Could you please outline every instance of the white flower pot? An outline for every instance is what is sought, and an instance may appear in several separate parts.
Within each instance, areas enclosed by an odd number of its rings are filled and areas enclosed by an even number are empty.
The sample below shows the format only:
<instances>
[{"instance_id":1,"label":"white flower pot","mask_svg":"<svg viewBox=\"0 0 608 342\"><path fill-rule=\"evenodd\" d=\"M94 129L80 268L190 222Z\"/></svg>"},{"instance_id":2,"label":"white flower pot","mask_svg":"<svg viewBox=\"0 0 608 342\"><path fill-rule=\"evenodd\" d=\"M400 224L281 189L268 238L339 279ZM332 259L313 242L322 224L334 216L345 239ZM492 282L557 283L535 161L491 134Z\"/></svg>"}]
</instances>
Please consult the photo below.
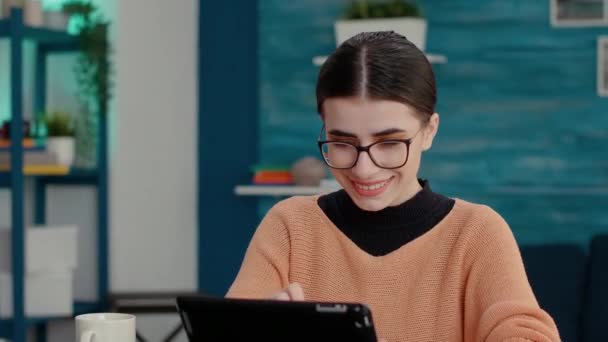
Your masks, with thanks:
<instances>
[{"instance_id":1,"label":"white flower pot","mask_svg":"<svg viewBox=\"0 0 608 342\"><path fill-rule=\"evenodd\" d=\"M335 22L334 27L337 46L346 40L357 34L362 32L381 31L394 31L404 36L418 47L421 51L425 51L426 45L426 40L427 22L424 18L408 17L401 17L399 18L382 18L370 19L340 20Z\"/></svg>"},{"instance_id":2,"label":"white flower pot","mask_svg":"<svg viewBox=\"0 0 608 342\"><path fill-rule=\"evenodd\" d=\"M69 21L69 17L64 13L60 11L43 11L44 22L44 26L53 30L66 31L68 27Z\"/></svg>"},{"instance_id":3,"label":"white flower pot","mask_svg":"<svg viewBox=\"0 0 608 342\"><path fill-rule=\"evenodd\" d=\"M55 154L57 158L58 164L63 165L69 166L73 164L74 159L75 143L75 139L72 137L49 137L47 140L47 150Z\"/></svg>"}]
</instances>

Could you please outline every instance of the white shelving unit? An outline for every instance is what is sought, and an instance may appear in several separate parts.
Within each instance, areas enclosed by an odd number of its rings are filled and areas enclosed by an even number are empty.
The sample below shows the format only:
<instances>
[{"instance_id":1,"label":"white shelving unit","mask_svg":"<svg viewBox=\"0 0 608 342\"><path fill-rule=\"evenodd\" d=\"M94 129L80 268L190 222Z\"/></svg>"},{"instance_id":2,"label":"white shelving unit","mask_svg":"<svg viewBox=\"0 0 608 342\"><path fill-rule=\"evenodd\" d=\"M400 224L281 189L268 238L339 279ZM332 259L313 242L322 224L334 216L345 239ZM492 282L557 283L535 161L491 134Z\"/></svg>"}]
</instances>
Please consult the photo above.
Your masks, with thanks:
<instances>
[{"instance_id":1,"label":"white shelving unit","mask_svg":"<svg viewBox=\"0 0 608 342\"><path fill-rule=\"evenodd\" d=\"M550 0L550 22L553 27L569 28L582 27L608 26L608 0Z\"/></svg>"},{"instance_id":2,"label":"white shelving unit","mask_svg":"<svg viewBox=\"0 0 608 342\"><path fill-rule=\"evenodd\" d=\"M315 186L277 185L239 185L234 188L234 193L239 196L274 196L278 197L285 196L300 196L321 194L334 191L337 189L330 187Z\"/></svg>"},{"instance_id":3,"label":"white shelving unit","mask_svg":"<svg viewBox=\"0 0 608 342\"><path fill-rule=\"evenodd\" d=\"M447 63L448 60L446 56L438 54L426 54L427 58L431 64L443 64ZM316 66L321 66L326 61L327 57L328 56L314 56L312 60L313 64Z\"/></svg>"},{"instance_id":4,"label":"white shelving unit","mask_svg":"<svg viewBox=\"0 0 608 342\"><path fill-rule=\"evenodd\" d=\"M597 87L598 95L602 97L608 97L608 36L599 36L597 40Z\"/></svg>"}]
</instances>

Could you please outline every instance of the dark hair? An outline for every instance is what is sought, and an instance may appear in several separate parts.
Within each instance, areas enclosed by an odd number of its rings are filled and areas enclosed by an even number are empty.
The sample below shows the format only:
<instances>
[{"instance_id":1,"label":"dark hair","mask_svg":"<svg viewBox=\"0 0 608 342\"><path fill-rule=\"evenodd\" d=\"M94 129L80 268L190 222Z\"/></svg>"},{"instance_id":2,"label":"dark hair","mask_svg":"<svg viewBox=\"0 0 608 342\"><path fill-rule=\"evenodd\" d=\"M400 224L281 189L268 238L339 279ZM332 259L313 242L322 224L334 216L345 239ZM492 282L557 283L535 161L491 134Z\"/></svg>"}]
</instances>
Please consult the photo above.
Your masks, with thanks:
<instances>
[{"instance_id":1,"label":"dark hair","mask_svg":"<svg viewBox=\"0 0 608 342\"><path fill-rule=\"evenodd\" d=\"M380 99L397 101L413 107L422 117L427 119L434 113L437 95L434 74L431 66L425 55L411 42L403 36L391 31L360 33L342 43L328 58L321 68L319 73L316 90L317 104L318 113L323 115L323 104L326 99L336 97L364 96L373 99Z\"/></svg>"}]
</instances>

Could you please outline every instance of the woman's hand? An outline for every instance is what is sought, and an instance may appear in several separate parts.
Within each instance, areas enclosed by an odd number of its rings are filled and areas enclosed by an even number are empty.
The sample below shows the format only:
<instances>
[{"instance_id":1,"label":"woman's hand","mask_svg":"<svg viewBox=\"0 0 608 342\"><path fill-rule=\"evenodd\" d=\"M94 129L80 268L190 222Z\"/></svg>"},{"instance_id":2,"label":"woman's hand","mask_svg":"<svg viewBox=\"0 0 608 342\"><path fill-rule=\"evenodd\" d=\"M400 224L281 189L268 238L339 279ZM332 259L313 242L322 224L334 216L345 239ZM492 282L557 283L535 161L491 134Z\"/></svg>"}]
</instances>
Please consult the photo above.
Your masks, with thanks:
<instances>
[{"instance_id":1,"label":"woman's hand","mask_svg":"<svg viewBox=\"0 0 608 342\"><path fill-rule=\"evenodd\" d=\"M275 294L270 297L271 299L289 301L305 301L303 289L299 283L291 283L288 287Z\"/></svg>"}]
</instances>

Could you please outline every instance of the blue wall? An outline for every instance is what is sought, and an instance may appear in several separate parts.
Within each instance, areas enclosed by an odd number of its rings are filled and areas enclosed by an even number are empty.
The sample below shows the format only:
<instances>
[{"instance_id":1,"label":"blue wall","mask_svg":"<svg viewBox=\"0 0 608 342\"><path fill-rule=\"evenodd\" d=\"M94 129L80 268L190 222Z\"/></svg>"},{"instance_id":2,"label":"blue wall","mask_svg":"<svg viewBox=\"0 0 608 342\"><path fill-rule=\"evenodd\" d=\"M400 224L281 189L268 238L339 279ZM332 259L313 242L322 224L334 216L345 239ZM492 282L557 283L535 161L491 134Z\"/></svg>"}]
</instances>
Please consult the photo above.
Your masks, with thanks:
<instances>
[{"instance_id":1,"label":"blue wall","mask_svg":"<svg viewBox=\"0 0 608 342\"><path fill-rule=\"evenodd\" d=\"M596 40L599 34L608 34L608 28L551 28L549 21L549 0L458 0L420 0L429 21L427 51L447 55L448 64L435 66L439 97L438 110L442 120L439 134L432 150L425 155L420 175L431 180L434 189L448 195L491 205L507 219L520 242L535 243L570 240L585 242L594 233L608 230L608 98L599 98L596 91ZM259 80L260 88L259 155L263 162L291 163L303 155L317 155L315 141L320 125L315 109L314 87L318 69L310 63L313 56L327 54L334 48L333 21L340 15L348 0L312 0L302 1L260 0L259 5ZM261 206L262 214L270 204L267 199Z\"/></svg>"},{"instance_id":2,"label":"blue wall","mask_svg":"<svg viewBox=\"0 0 608 342\"><path fill-rule=\"evenodd\" d=\"M198 164L199 174L198 194L199 236L199 257L198 272L200 289L213 295L223 295L235 276L257 219L256 204L253 198L237 197L231 192L235 185L250 181L249 167L256 162L258 137L256 127L258 121L257 34L257 2L250 0L235 1L201 1L199 17L199 156Z\"/></svg>"}]
</instances>

